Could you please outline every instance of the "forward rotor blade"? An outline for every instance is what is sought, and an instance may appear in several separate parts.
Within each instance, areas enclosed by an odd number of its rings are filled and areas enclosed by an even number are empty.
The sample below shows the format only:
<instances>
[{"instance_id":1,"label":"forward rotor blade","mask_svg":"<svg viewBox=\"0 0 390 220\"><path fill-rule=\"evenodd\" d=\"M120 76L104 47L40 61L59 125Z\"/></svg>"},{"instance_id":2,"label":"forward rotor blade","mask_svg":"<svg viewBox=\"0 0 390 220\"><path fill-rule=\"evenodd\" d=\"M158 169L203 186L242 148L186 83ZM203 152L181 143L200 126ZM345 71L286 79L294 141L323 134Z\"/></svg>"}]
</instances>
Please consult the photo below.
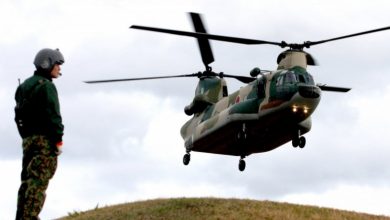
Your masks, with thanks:
<instances>
[{"instance_id":1,"label":"forward rotor blade","mask_svg":"<svg viewBox=\"0 0 390 220\"><path fill-rule=\"evenodd\" d=\"M214 59L211 47L208 39L202 38L197 38L198 45L201 53L202 60L204 64L206 67L206 69L208 65L214 61ZM195 31L199 33L207 33L207 32L203 24L202 19L200 14L190 12L189 14L191 18Z\"/></svg>"},{"instance_id":2,"label":"forward rotor blade","mask_svg":"<svg viewBox=\"0 0 390 220\"><path fill-rule=\"evenodd\" d=\"M309 47L313 45L321 44L324 43L332 41L334 41L342 39L349 38L362 35L373 33L381 31L388 30L390 29L390 26L386 27L385 27L372 30L361 32L353 34L342 36L325 40L312 42L308 41L304 43L304 46L308 48Z\"/></svg>"},{"instance_id":3,"label":"forward rotor blade","mask_svg":"<svg viewBox=\"0 0 390 220\"><path fill-rule=\"evenodd\" d=\"M161 79L172 78L189 77L198 77L199 74L193 73L195 74L177 75L167 76L149 77L131 78L117 79L101 80L83 81L86 83L91 83L89 84L96 83L102 83L117 82L128 81L145 80Z\"/></svg>"},{"instance_id":4,"label":"forward rotor blade","mask_svg":"<svg viewBox=\"0 0 390 220\"><path fill-rule=\"evenodd\" d=\"M229 75L223 74L223 77L232 78L239 80L241 82L246 83L246 84L251 82L257 79L253 77L241 76L233 75Z\"/></svg>"},{"instance_id":5,"label":"forward rotor blade","mask_svg":"<svg viewBox=\"0 0 390 220\"><path fill-rule=\"evenodd\" d=\"M167 29L151 27L143 26L133 25L129 28L151 31L165 33L177 35L193 37L201 39L208 39L221 41L251 45L260 44L267 44L276 45L282 47L286 47L285 43L274 42L259 40L233 37L218 35L209 34L203 33L199 33L183 31Z\"/></svg>"},{"instance_id":6,"label":"forward rotor blade","mask_svg":"<svg viewBox=\"0 0 390 220\"><path fill-rule=\"evenodd\" d=\"M347 92L351 90L351 88L337 87L330 86L324 85L316 85L323 91L338 92Z\"/></svg>"}]
</instances>

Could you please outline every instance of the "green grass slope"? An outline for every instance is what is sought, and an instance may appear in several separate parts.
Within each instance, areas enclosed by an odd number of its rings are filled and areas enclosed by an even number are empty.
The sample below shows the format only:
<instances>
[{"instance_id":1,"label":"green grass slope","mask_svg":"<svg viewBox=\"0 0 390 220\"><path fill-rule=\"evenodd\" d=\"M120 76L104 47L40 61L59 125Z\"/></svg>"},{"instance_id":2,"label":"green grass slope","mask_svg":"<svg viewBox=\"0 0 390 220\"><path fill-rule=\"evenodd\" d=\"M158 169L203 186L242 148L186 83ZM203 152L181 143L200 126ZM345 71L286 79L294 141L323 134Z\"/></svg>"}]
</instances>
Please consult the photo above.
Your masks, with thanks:
<instances>
[{"instance_id":1,"label":"green grass slope","mask_svg":"<svg viewBox=\"0 0 390 220\"><path fill-rule=\"evenodd\" d=\"M143 201L112 206L101 208L97 208L93 210L84 212L75 212L71 213L66 217L60 218L63 220L68 220L123 219L176 219L191 220L218 219L222 220L229 219L259 219L270 220L274 219L289 220L304 220L308 219L313 220L332 220L336 219L349 220L390 220L390 217L369 215L367 214L337 210L333 209L273 202L267 201L244 200L238 199L199 198L178 198L176 199L162 199Z\"/></svg>"}]
</instances>

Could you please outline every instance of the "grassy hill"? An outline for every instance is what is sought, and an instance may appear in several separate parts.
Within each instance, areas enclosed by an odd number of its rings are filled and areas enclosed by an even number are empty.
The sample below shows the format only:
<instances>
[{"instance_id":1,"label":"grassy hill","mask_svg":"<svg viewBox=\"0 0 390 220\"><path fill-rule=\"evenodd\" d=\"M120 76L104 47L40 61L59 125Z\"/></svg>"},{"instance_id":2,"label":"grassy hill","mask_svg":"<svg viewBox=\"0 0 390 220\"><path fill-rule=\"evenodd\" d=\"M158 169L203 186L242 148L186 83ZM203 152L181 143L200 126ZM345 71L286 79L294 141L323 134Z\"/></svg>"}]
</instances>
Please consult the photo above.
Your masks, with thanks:
<instances>
[{"instance_id":1,"label":"grassy hill","mask_svg":"<svg viewBox=\"0 0 390 220\"><path fill-rule=\"evenodd\" d=\"M222 220L229 219L256 219L273 220L271 219L296 220L314 219L323 220L331 219L356 220L377 220L382 219L390 220L390 217L369 215L367 214L337 210L333 209L274 202L249 200L233 199L201 198L178 198L176 199L162 199L143 201L112 206L101 208L97 208L93 210L84 212L75 212L71 213L66 217L60 219L65 220L126 219L180 219L191 220L218 219Z\"/></svg>"}]
</instances>

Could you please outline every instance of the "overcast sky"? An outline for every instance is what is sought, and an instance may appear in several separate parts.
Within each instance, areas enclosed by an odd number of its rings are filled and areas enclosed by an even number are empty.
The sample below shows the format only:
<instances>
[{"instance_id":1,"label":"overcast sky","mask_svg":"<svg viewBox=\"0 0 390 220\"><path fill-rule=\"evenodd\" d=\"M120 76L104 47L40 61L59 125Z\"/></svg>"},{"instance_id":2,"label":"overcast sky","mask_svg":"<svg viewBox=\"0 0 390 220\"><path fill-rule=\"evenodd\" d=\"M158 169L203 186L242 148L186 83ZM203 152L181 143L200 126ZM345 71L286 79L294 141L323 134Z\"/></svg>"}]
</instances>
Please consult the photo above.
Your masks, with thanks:
<instances>
[{"instance_id":1,"label":"overcast sky","mask_svg":"<svg viewBox=\"0 0 390 220\"><path fill-rule=\"evenodd\" d=\"M182 165L182 156L186 152L179 132L182 124L191 118L184 114L183 107L192 101L197 79L170 79L166 80L93 85L83 84L84 80L151 76L192 73L204 70L195 39L129 29L134 24L192 31L192 26L186 13L191 11L203 13L209 33L265 40L301 43L308 40L315 41L382 27L390 26L390 2L377 0L365 1L356 0L236 1L227 0L209 1L105 0L55 1L1 0L0 7L0 128L0 172L2 176L0 191L0 219L12 219L16 210L17 191L20 183L21 161L22 156L21 141L13 121L14 93L19 79L27 79L34 71L33 58L41 48L59 48L65 56L65 63L62 67L63 76L55 81L59 93L65 130L63 153L60 157L58 169L49 186L47 199L41 216L43 220L60 217L74 211L80 211L113 204L157 198L176 197L205 197L244 198L316 205L376 214L390 215L390 147L389 123L390 93L389 31L314 46L308 50L321 64L308 69L314 76L317 83L354 88L347 94L324 93L320 105L314 114L312 131L306 135L307 143L305 149L295 149L288 143L270 152L246 157L247 167L244 172L238 171L238 157L215 155L193 152L190 165ZM216 61L211 65L216 72L247 75L253 67L276 69L276 58L282 49L269 45L250 46L211 41ZM230 93L237 90L242 84L229 78L228 83Z\"/></svg>"}]
</instances>

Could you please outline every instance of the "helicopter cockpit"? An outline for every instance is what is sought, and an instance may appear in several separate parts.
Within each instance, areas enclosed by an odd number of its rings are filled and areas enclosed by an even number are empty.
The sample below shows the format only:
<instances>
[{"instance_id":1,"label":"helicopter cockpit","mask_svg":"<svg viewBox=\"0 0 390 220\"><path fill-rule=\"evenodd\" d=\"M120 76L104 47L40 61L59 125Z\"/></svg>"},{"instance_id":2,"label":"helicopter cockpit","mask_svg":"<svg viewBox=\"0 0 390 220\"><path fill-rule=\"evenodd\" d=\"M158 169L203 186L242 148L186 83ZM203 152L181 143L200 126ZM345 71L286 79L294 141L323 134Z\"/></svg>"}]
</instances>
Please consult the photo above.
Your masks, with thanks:
<instances>
[{"instance_id":1,"label":"helicopter cockpit","mask_svg":"<svg viewBox=\"0 0 390 220\"><path fill-rule=\"evenodd\" d=\"M307 88L309 90L314 90L310 88L315 87L315 83L313 77L304 69L300 67L296 67L289 70L284 70L276 74L275 75L272 81L275 89L271 89L271 97L275 99L279 99L286 100L290 99L294 94L300 90L306 90L303 88Z\"/></svg>"},{"instance_id":2,"label":"helicopter cockpit","mask_svg":"<svg viewBox=\"0 0 390 220\"><path fill-rule=\"evenodd\" d=\"M305 71L301 71L287 70L289 71L284 71L280 73L276 80L276 86L279 86L291 84L296 84L300 83L308 85L315 85L312 75Z\"/></svg>"}]
</instances>

